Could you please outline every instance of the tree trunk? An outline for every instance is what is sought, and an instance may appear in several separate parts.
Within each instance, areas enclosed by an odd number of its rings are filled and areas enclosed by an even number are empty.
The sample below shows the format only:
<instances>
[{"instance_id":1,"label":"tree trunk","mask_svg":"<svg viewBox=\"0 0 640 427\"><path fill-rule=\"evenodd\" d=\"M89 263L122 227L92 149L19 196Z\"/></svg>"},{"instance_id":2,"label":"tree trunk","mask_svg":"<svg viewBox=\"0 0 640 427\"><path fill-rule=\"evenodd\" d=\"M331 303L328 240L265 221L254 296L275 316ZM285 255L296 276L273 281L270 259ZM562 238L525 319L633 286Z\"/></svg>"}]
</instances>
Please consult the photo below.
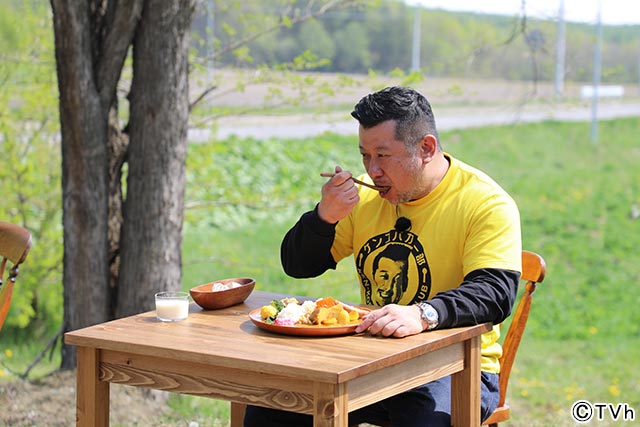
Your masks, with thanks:
<instances>
[{"instance_id":1,"label":"tree trunk","mask_svg":"<svg viewBox=\"0 0 640 427\"><path fill-rule=\"evenodd\" d=\"M145 7L133 46L133 78L130 96L131 109L128 174L121 245L121 266L119 280L117 318L153 308L153 293L163 290L181 290L181 251L185 182L185 163L187 147L188 101L188 48L190 23L193 10L192 0L177 1L151 1L154 7Z\"/></svg>"},{"instance_id":2,"label":"tree trunk","mask_svg":"<svg viewBox=\"0 0 640 427\"><path fill-rule=\"evenodd\" d=\"M157 289L179 289L181 277L181 238L184 198L187 121L188 117L187 70L188 35L193 9L193 0L92 0L83 2L52 0L60 110L61 131L64 246L64 331L73 330L153 307L152 293ZM134 71L128 129L132 133L123 132L117 120L118 99L116 89L128 50L133 43ZM75 348L64 346L61 368L75 368ZM129 162L126 198L123 209L120 179L125 160Z\"/></svg>"},{"instance_id":3,"label":"tree trunk","mask_svg":"<svg viewBox=\"0 0 640 427\"><path fill-rule=\"evenodd\" d=\"M62 1L52 1L53 8L61 126L63 220L64 254L63 258L64 304L64 321L66 331L108 320L108 261L106 256L107 242L107 171L108 157L106 141L106 112L100 100L100 95L95 84L95 77L91 52L92 44L89 15L81 3L71 2L69 6L61 6ZM68 367L64 360L75 366L75 358L71 349L63 347L63 367Z\"/></svg>"}]
</instances>

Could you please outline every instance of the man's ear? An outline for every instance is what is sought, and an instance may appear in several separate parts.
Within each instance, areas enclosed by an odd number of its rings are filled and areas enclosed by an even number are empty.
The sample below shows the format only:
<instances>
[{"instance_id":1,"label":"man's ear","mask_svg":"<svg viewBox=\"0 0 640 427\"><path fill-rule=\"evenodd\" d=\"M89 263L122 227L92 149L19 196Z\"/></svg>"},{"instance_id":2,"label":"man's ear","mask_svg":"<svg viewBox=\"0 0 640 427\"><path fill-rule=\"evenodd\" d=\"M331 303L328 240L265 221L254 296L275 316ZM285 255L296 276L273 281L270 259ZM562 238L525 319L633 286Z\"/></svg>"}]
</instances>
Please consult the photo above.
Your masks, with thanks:
<instances>
[{"instance_id":1,"label":"man's ear","mask_svg":"<svg viewBox=\"0 0 640 427\"><path fill-rule=\"evenodd\" d=\"M433 159L436 154L438 147L437 139L434 135L430 134L426 134L422 139L419 144L419 148L422 158L425 163L429 163Z\"/></svg>"}]
</instances>

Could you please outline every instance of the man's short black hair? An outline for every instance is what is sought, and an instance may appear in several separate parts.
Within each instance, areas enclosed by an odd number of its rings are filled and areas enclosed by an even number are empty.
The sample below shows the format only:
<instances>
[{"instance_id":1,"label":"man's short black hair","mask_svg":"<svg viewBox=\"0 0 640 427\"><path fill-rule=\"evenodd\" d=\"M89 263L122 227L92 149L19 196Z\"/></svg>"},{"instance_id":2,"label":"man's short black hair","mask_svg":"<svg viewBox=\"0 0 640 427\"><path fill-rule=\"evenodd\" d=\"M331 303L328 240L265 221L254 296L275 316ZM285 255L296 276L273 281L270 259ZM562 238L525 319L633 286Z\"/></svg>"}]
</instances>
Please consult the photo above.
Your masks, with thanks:
<instances>
[{"instance_id":1,"label":"man's short black hair","mask_svg":"<svg viewBox=\"0 0 640 427\"><path fill-rule=\"evenodd\" d=\"M408 146L413 146L427 134L431 134L435 136L439 143L439 139L431 106L427 99L415 90L405 87L389 87L365 96L356 104L351 114L366 130L388 120L396 121L396 138L404 142Z\"/></svg>"}]
</instances>

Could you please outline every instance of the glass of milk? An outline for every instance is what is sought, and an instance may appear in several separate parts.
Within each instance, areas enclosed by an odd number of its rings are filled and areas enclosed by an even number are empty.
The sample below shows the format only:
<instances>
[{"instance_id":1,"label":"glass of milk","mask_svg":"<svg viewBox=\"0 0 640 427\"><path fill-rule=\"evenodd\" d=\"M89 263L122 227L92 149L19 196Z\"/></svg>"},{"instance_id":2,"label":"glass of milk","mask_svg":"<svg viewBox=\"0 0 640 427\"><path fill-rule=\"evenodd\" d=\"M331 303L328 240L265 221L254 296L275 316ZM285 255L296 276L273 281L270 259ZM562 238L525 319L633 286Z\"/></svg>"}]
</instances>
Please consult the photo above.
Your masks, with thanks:
<instances>
[{"instance_id":1,"label":"glass of milk","mask_svg":"<svg viewBox=\"0 0 640 427\"><path fill-rule=\"evenodd\" d=\"M163 291L155 294L156 313L158 320L166 322L173 322L183 320L188 317L189 307L189 294L186 292Z\"/></svg>"}]
</instances>

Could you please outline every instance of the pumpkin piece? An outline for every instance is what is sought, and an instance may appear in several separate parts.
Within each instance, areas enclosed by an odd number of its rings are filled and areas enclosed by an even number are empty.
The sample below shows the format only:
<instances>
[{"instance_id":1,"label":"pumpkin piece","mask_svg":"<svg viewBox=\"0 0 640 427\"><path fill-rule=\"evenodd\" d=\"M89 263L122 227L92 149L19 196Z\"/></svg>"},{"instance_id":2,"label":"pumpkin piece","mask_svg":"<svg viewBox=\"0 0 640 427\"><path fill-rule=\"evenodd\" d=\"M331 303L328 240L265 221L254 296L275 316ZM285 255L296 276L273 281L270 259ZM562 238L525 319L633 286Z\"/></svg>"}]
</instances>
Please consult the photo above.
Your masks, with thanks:
<instances>
[{"instance_id":1,"label":"pumpkin piece","mask_svg":"<svg viewBox=\"0 0 640 427\"><path fill-rule=\"evenodd\" d=\"M335 306L340 308L340 309L337 316L337 320L340 325L346 325L350 323L350 318L349 313L348 313L343 309L339 306Z\"/></svg>"},{"instance_id":2,"label":"pumpkin piece","mask_svg":"<svg viewBox=\"0 0 640 427\"><path fill-rule=\"evenodd\" d=\"M329 317L323 321L323 325L334 325L338 323L338 320L334 317Z\"/></svg>"},{"instance_id":3,"label":"pumpkin piece","mask_svg":"<svg viewBox=\"0 0 640 427\"><path fill-rule=\"evenodd\" d=\"M321 305L331 303L330 301L325 301L321 304L318 303L320 300L316 301L316 308L310 316L310 320L312 324L329 326L332 325L348 325L357 322L360 316L357 310L349 311L345 309L341 303L339 303L331 298L325 298L321 300L331 300L335 302L335 304L329 307L323 306Z\"/></svg>"},{"instance_id":4,"label":"pumpkin piece","mask_svg":"<svg viewBox=\"0 0 640 427\"><path fill-rule=\"evenodd\" d=\"M329 309L325 307L317 307L314 311L310 317L313 323L319 325L324 324L329 315Z\"/></svg>"},{"instance_id":5,"label":"pumpkin piece","mask_svg":"<svg viewBox=\"0 0 640 427\"><path fill-rule=\"evenodd\" d=\"M327 312L326 318L321 323L325 325L344 324L344 317L341 317L343 312L346 314L340 305L335 305L330 308L326 308ZM348 313L347 318L348 320Z\"/></svg>"}]
</instances>

